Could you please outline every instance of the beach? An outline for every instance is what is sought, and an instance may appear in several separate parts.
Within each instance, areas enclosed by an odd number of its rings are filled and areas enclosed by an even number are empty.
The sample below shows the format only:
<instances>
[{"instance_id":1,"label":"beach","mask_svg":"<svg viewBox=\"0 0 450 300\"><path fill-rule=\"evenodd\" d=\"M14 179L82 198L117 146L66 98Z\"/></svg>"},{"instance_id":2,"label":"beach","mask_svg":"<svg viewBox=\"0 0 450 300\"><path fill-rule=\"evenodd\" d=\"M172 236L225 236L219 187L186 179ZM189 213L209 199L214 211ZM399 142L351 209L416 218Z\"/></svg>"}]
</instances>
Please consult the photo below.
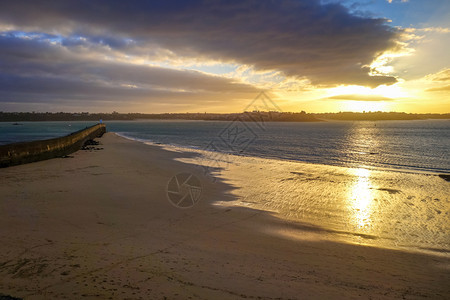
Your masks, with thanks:
<instances>
[{"instance_id":1,"label":"beach","mask_svg":"<svg viewBox=\"0 0 450 300\"><path fill-rule=\"evenodd\" d=\"M366 233L365 220L370 218L362 216L356 226L363 226L356 237L365 241L334 238L333 233L296 215L281 202L278 214L258 205L268 182L253 182L237 164L222 172L212 181L197 164L199 154L195 152L169 151L163 148L125 139L108 132L100 140L99 150L79 151L66 158L60 158L7 168L0 170L0 294L27 299L299 299L423 299L444 299L450 296L450 254L444 250L431 253L390 247L385 243L370 242L372 233ZM201 197L192 208L178 208L168 200L167 183L178 173L192 174L201 181ZM375 191L384 197L400 197L400 191L410 190L419 193L398 178L403 177L412 184L423 179L418 175L396 174L388 178L390 185ZM440 195L435 202L438 216L449 214L438 205L448 200L448 183L436 176L427 181ZM292 175L284 180L291 182L296 176L328 172L329 168L298 164ZM303 195L313 203L314 190L318 200L328 195L319 193L320 183L308 180L308 191L290 191L296 197ZM347 186L351 181L339 175L342 169L335 168L329 180ZM363 179L355 185L360 192L374 192L365 189L367 173L355 174ZM275 174L271 165L258 163L258 167ZM443 239L448 238L448 224L443 224ZM376 235L384 230L369 224Z\"/></svg>"}]
</instances>

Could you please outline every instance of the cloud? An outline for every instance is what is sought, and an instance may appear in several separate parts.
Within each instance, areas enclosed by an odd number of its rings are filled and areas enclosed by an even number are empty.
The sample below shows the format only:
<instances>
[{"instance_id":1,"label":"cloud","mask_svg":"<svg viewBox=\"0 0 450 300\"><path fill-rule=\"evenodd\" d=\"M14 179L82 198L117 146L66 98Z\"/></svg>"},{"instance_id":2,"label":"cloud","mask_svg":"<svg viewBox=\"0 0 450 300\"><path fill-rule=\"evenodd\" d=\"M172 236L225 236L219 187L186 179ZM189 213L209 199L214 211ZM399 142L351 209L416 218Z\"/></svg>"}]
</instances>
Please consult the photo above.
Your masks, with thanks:
<instances>
[{"instance_id":1,"label":"cloud","mask_svg":"<svg viewBox=\"0 0 450 300\"><path fill-rule=\"evenodd\" d=\"M69 105L74 101L80 106L98 105L102 102L128 110L127 105L132 104L166 104L170 103L192 108L201 107L207 103L211 105L231 105L240 99L250 99L260 91L251 85L245 84L232 79L210 75L196 71L171 69L167 68L133 64L104 59L102 52L92 48L82 50L77 46L65 46L64 40L58 43L51 42L55 38L51 36L46 39L27 36L18 37L14 34L0 36L0 104L13 102L20 103L38 103L57 104L61 106Z\"/></svg>"},{"instance_id":2,"label":"cloud","mask_svg":"<svg viewBox=\"0 0 450 300\"><path fill-rule=\"evenodd\" d=\"M426 89L425 91L430 92L450 92L450 68L446 68L436 73L427 75L424 79L428 82L432 84L434 87Z\"/></svg>"},{"instance_id":3,"label":"cloud","mask_svg":"<svg viewBox=\"0 0 450 300\"><path fill-rule=\"evenodd\" d=\"M445 86L433 88L430 88L425 91L432 92L450 92L450 85L447 85Z\"/></svg>"},{"instance_id":4,"label":"cloud","mask_svg":"<svg viewBox=\"0 0 450 300\"><path fill-rule=\"evenodd\" d=\"M450 92L450 68L448 68L440 71L434 74L431 74L425 77L426 80L437 86L430 88L429 88L424 91L431 92Z\"/></svg>"},{"instance_id":5,"label":"cloud","mask_svg":"<svg viewBox=\"0 0 450 300\"><path fill-rule=\"evenodd\" d=\"M53 2L44 0L28 1L17 0L4 2L0 11L0 22L4 27L31 32L41 32L65 36L65 46L75 46L87 42L106 47L127 55L146 55L157 49L163 49L177 57L189 57L235 63L252 66L257 70L270 70L279 71L287 77L308 78L312 84L322 86L333 86L341 84L363 85L373 87L384 84L394 84L397 78L387 75L371 76L370 64L382 53L396 48L400 30L390 27L385 19L377 19L352 15L344 6L337 4L323 4L318 0L286 0L272 1L268 0L238 1L221 0L159 1L90 1L86 0Z\"/></svg>"},{"instance_id":6,"label":"cloud","mask_svg":"<svg viewBox=\"0 0 450 300\"><path fill-rule=\"evenodd\" d=\"M327 100L344 100L363 101L393 101L394 99L378 95L364 95L352 94L348 94L346 95L337 95L325 98Z\"/></svg>"},{"instance_id":7,"label":"cloud","mask_svg":"<svg viewBox=\"0 0 450 300\"><path fill-rule=\"evenodd\" d=\"M397 1L391 0L385 0L389 3L398 2L405 3L410 1L408 0L402 0L398 1L398 0Z\"/></svg>"},{"instance_id":8,"label":"cloud","mask_svg":"<svg viewBox=\"0 0 450 300\"><path fill-rule=\"evenodd\" d=\"M444 33L450 33L450 28L446 27L428 27L424 28L420 28L416 29L417 31L428 32L433 32L446 34Z\"/></svg>"},{"instance_id":9,"label":"cloud","mask_svg":"<svg viewBox=\"0 0 450 300\"><path fill-rule=\"evenodd\" d=\"M425 77L425 79L432 81L439 82L446 81L450 81L450 68L446 68L448 69L444 69L434 74L431 74Z\"/></svg>"}]
</instances>

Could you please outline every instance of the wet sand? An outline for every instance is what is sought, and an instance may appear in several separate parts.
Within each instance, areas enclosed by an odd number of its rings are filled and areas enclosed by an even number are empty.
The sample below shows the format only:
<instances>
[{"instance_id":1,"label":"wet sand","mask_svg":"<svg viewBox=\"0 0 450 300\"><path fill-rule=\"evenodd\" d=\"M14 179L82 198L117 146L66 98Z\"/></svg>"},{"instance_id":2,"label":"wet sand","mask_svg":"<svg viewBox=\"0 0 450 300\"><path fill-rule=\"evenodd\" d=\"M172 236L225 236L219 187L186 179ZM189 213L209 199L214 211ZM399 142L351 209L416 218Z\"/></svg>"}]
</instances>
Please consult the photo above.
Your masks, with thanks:
<instances>
[{"instance_id":1,"label":"wet sand","mask_svg":"<svg viewBox=\"0 0 450 300\"><path fill-rule=\"evenodd\" d=\"M450 297L450 261L447 255L432 255L353 244L318 238L324 233L315 226L278 218L273 214L253 208L216 205L237 201L238 184L220 179L214 182L204 176L200 167L179 160L192 159L195 154L165 151L157 147L127 140L108 132L100 141L102 150L80 151L67 158L44 161L0 170L0 294L29 299L173 299L234 299L247 298L270 299L354 299L358 298L389 299L442 299ZM194 173L200 180L204 189L197 205L189 209L177 209L167 199L166 189L168 181L175 175L182 172Z\"/></svg>"}]
</instances>

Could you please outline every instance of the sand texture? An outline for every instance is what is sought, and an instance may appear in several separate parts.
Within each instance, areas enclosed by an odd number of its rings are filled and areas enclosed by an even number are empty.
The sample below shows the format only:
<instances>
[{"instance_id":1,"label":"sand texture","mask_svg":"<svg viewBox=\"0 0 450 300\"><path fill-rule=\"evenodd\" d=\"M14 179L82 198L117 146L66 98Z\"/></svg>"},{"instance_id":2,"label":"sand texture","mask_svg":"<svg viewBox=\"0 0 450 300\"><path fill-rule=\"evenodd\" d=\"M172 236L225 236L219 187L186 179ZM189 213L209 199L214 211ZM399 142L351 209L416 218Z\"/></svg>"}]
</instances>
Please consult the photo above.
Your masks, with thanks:
<instances>
[{"instance_id":1,"label":"sand texture","mask_svg":"<svg viewBox=\"0 0 450 300\"><path fill-rule=\"evenodd\" d=\"M192 158L192 153L174 152L132 141L107 133L100 140L102 150L79 151L68 158L54 159L0 170L0 294L27 299L317 299L444 299L450 297L450 264L448 255L433 255L372 247L316 238L321 232L303 224L279 218L275 215L255 208L216 205L222 202L233 203L239 186L220 178L215 182L203 176L201 168L179 160ZM200 179L203 190L200 201L194 207L187 209L175 208L167 199L166 185L172 177L181 172L193 173Z\"/></svg>"}]
</instances>

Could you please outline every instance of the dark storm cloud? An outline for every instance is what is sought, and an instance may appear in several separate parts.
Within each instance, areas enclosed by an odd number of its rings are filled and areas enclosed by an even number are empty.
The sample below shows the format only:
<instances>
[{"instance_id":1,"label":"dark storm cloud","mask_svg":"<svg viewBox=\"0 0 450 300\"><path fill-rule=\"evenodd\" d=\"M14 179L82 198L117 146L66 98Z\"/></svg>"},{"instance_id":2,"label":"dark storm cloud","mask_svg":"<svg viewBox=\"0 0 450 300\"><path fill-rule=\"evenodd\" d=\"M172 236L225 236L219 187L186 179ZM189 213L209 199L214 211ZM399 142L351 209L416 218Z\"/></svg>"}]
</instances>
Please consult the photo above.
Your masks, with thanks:
<instances>
[{"instance_id":1,"label":"dark storm cloud","mask_svg":"<svg viewBox=\"0 0 450 300\"><path fill-rule=\"evenodd\" d=\"M366 18L352 15L343 6L336 4L322 5L319 0L263 0L241 1L220 0L160 1L92 1L88 0L70 1L11 1L3 2L0 12L0 22L25 30L31 30L85 37L90 42L106 45L119 51L131 51L138 46L140 50L156 45L173 51L176 55L205 58L250 65L259 70L280 70L287 76L306 77L315 85L358 84L373 87L382 84L393 84L397 79L387 76L369 76L369 64L383 51L395 48L399 32L388 26L385 20ZM75 44L77 40L68 41Z\"/></svg>"},{"instance_id":2,"label":"dark storm cloud","mask_svg":"<svg viewBox=\"0 0 450 300\"><path fill-rule=\"evenodd\" d=\"M149 100L175 103L188 100L195 104L201 103L211 98L218 98L217 93L232 95L236 97L250 97L259 92L253 86L235 82L231 79L208 75L200 72L130 64L99 59L99 53L89 53L93 57L85 56L86 52L64 46L64 41L57 43L50 43L56 37L52 36L46 39L18 37L14 34L0 35L0 102L46 102L70 100L76 100L86 104L90 101L119 101L144 102Z\"/></svg>"}]
</instances>

